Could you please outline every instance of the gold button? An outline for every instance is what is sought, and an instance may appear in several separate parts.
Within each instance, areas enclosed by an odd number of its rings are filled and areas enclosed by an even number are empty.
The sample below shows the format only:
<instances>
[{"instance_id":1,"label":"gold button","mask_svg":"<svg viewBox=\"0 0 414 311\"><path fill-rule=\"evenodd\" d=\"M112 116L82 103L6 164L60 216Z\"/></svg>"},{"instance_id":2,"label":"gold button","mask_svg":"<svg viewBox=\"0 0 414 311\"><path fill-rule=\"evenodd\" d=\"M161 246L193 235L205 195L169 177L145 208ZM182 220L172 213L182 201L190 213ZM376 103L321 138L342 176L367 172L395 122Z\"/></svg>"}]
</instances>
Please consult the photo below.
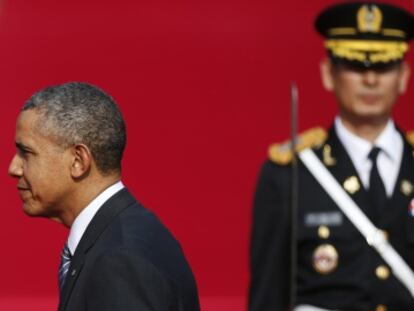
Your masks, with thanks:
<instances>
[{"instance_id":1,"label":"gold button","mask_svg":"<svg viewBox=\"0 0 414 311\"><path fill-rule=\"evenodd\" d=\"M390 274L390 272L389 268L384 265L381 265L377 267L375 272L377 277L382 280L385 280L389 278Z\"/></svg>"},{"instance_id":2,"label":"gold button","mask_svg":"<svg viewBox=\"0 0 414 311\"><path fill-rule=\"evenodd\" d=\"M413 185L410 181L406 180L402 180L401 183L400 187L400 191L406 196L410 196L412 193L414 189L414 187Z\"/></svg>"},{"instance_id":3,"label":"gold button","mask_svg":"<svg viewBox=\"0 0 414 311\"><path fill-rule=\"evenodd\" d=\"M376 311L387 311L387 307L384 305L380 304L379 306L378 304L375 310Z\"/></svg>"},{"instance_id":4,"label":"gold button","mask_svg":"<svg viewBox=\"0 0 414 311\"><path fill-rule=\"evenodd\" d=\"M318 236L323 239L325 239L329 238L330 234L330 231L328 227L323 225L322 225L318 227Z\"/></svg>"},{"instance_id":5,"label":"gold button","mask_svg":"<svg viewBox=\"0 0 414 311\"><path fill-rule=\"evenodd\" d=\"M345 190L351 194L353 194L360 190L360 186L358 178L355 176L350 176L344 181L343 186Z\"/></svg>"}]
</instances>

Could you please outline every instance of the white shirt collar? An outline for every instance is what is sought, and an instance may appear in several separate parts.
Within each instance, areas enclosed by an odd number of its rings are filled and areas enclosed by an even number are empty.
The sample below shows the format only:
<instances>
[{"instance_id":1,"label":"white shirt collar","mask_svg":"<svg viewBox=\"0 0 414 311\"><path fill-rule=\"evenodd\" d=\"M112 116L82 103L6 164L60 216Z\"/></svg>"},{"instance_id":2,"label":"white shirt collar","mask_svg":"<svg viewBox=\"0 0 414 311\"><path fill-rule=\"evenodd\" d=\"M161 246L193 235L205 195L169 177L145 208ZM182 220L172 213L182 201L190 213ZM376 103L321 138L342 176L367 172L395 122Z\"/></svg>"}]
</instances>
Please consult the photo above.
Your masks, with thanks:
<instances>
[{"instance_id":1,"label":"white shirt collar","mask_svg":"<svg viewBox=\"0 0 414 311\"><path fill-rule=\"evenodd\" d=\"M401 135L396 129L394 122L391 119L381 134L379 135L374 143L374 145L378 147L393 161L397 161L399 153L396 151L400 148L399 140L401 140Z\"/></svg>"},{"instance_id":2,"label":"white shirt collar","mask_svg":"<svg viewBox=\"0 0 414 311\"><path fill-rule=\"evenodd\" d=\"M399 152L401 145L401 137L397 130L396 130L394 122L390 119L382 132L375 141L374 144L350 132L343 124L339 116L335 120L335 129L338 136L352 160L354 164L362 162L366 160L373 146L377 146L393 161L398 161L399 157Z\"/></svg>"},{"instance_id":3,"label":"white shirt collar","mask_svg":"<svg viewBox=\"0 0 414 311\"><path fill-rule=\"evenodd\" d=\"M372 148L372 144L368 141L354 134L347 129L343 124L340 117L336 117L335 122L335 127L336 133L338 137L351 159L358 172L358 164L364 162L368 159L368 155Z\"/></svg>"},{"instance_id":4,"label":"white shirt collar","mask_svg":"<svg viewBox=\"0 0 414 311\"><path fill-rule=\"evenodd\" d=\"M124 188L123 182L119 181L118 182L109 187L102 192L92 201L87 205L75 219L71 227L67 243L70 251L73 256L77 247L86 229L96 213L105 202L111 197L119 191Z\"/></svg>"}]
</instances>

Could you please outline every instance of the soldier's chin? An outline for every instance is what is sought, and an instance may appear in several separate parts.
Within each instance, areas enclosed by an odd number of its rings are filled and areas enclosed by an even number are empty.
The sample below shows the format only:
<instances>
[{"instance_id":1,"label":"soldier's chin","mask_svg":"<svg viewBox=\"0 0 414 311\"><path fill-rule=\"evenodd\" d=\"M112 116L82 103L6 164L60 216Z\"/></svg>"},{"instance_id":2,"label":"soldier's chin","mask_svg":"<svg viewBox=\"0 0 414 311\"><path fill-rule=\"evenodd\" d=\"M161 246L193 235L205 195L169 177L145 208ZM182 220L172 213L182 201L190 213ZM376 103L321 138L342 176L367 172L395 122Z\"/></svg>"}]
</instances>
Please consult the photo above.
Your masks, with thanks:
<instances>
[{"instance_id":1,"label":"soldier's chin","mask_svg":"<svg viewBox=\"0 0 414 311\"><path fill-rule=\"evenodd\" d=\"M373 109L373 107L367 107L367 109L360 109L360 111L358 111L358 114L357 119L359 123L372 124L381 124L388 120L390 116L391 115L385 112L380 109Z\"/></svg>"}]
</instances>

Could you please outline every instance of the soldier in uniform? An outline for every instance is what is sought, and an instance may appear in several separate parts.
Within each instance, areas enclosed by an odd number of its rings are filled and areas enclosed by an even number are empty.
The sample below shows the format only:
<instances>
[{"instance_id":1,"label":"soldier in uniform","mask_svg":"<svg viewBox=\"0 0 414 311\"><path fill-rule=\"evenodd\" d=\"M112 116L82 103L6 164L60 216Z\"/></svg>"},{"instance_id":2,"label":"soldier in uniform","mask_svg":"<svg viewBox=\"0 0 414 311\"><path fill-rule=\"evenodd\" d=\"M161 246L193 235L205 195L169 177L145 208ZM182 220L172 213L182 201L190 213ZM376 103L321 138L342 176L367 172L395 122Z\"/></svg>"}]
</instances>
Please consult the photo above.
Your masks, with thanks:
<instances>
[{"instance_id":1,"label":"soldier in uniform","mask_svg":"<svg viewBox=\"0 0 414 311\"><path fill-rule=\"evenodd\" d=\"M275 144L270 147L269 158L265 163L260 174L254 202L251 248L251 279L249 297L249 311L289 310L290 269L292 264L296 264L296 310L399 310L414 310L414 282L410 279L414 265L414 135L402 132L393 121L391 114L397 98L406 90L410 69L404 58L409 47L408 42L414 35L414 18L409 12L397 7L381 3L364 2L352 3L348 2L329 7L318 16L315 23L316 30L324 37L328 56L321 64L322 83L325 89L334 93L339 109L338 114L329 130L311 129L298 137L297 151L311 150L346 193L402 259L408 268L401 273L401 265L385 260L349 218L338 206L337 202L318 181L302 161L298 160L298 201L296 243L297 247L297 262L292 263L290 255L291 175L292 154L287 144ZM406 274L408 281L401 282ZM354 221L358 221L358 216L353 215Z\"/></svg>"}]
</instances>

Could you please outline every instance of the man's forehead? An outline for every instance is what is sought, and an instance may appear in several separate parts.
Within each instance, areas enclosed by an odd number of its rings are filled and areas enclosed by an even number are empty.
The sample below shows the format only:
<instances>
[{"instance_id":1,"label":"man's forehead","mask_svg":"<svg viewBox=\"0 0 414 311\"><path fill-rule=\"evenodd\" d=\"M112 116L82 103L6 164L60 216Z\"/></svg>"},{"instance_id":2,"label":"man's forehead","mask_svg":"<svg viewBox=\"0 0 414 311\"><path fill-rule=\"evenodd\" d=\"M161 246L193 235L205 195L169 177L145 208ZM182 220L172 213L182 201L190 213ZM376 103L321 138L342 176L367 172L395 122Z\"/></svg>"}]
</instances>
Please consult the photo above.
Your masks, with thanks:
<instances>
[{"instance_id":1,"label":"man's forehead","mask_svg":"<svg viewBox=\"0 0 414 311\"><path fill-rule=\"evenodd\" d=\"M33 121L32 121L25 116L24 115L20 115L17 121L15 135L15 143L18 148L25 149L34 149L36 145L35 140L35 135L36 137L38 131L37 130L33 125Z\"/></svg>"},{"instance_id":2,"label":"man's forehead","mask_svg":"<svg viewBox=\"0 0 414 311\"><path fill-rule=\"evenodd\" d=\"M24 145L29 146L34 144L36 140L43 139L47 139L47 137L40 132L39 128L41 125L42 120L41 119L41 114L33 109L29 109L31 110L26 110L21 112L17 118L15 138L15 142Z\"/></svg>"},{"instance_id":3,"label":"man's forehead","mask_svg":"<svg viewBox=\"0 0 414 311\"><path fill-rule=\"evenodd\" d=\"M19 113L17 120L17 127L23 128L30 127L34 127L36 123L39 119L41 115L37 110L33 109L28 109L30 110L24 110Z\"/></svg>"},{"instance_id":4,"label":"man's forehead","mask_svg":"<svg viewBox=\"0 0 414 311\"><path fill-rule=\"evenodd\" d=\"M18 117L16 126L15 141L16 145L20 144L28 147L28 149L40 151L42 149L55 149L59 151L66 149L64 145L61 144L55 135L50 124L47 124L47 120L42 112L37 109L29 109L21 112Z\"/></svg>"}]
</instances>

